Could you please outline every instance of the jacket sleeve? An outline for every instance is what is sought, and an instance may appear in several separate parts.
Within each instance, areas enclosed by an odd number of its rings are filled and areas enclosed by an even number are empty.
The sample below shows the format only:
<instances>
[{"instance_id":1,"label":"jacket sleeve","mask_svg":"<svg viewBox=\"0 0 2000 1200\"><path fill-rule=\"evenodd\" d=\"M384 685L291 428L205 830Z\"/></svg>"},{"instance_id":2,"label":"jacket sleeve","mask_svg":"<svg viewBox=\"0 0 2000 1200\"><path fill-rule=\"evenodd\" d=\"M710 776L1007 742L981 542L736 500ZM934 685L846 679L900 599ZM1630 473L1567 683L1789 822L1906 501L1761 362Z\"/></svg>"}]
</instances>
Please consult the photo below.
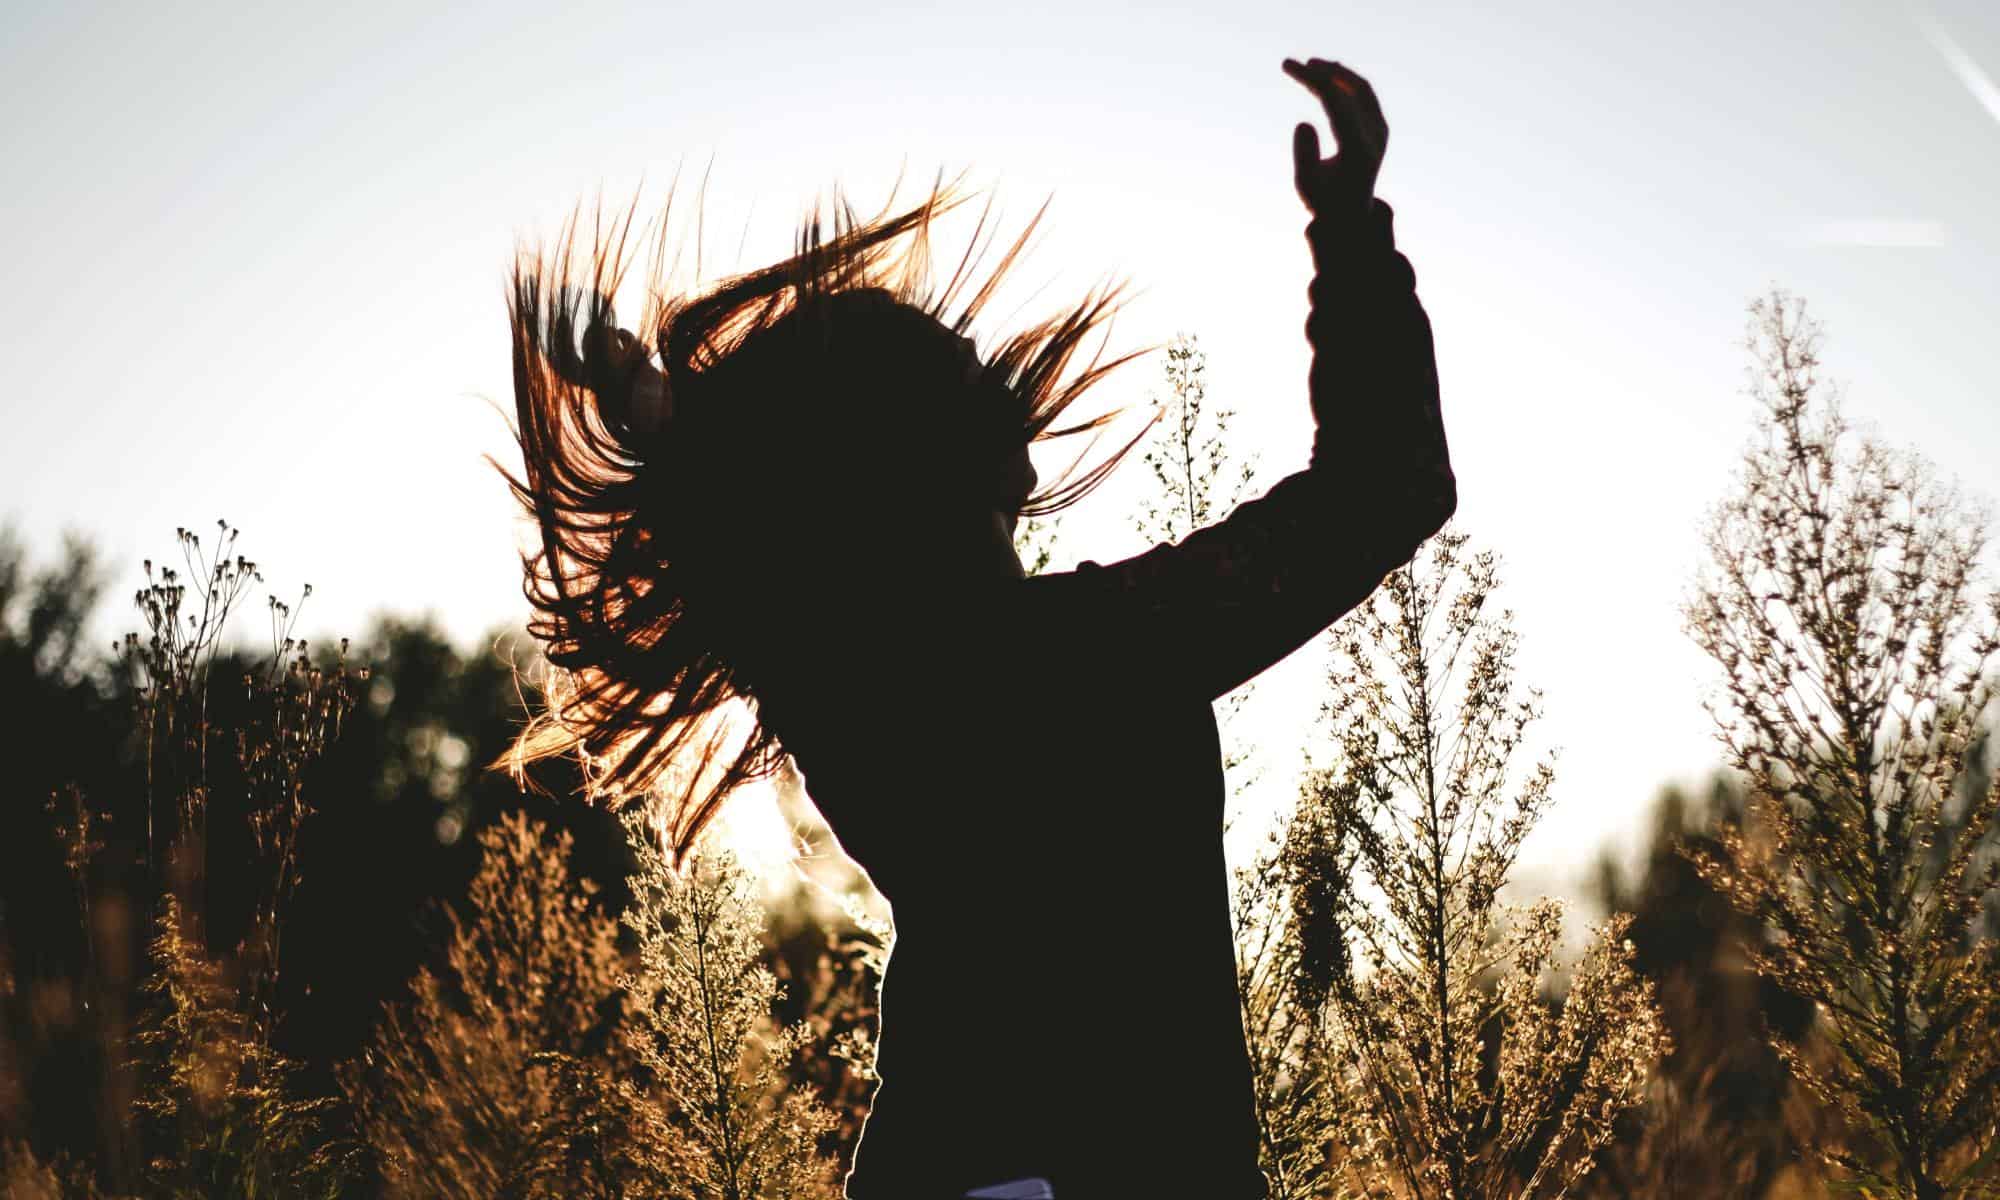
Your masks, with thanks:
<instances>
[{"instance_id":1,"label":"jacket sleeve","mask_svg":"<svg viewBox=\"0 0 2000 1200\"><path fill-rule=\"evenodd\" d=\"M1215 524L1131 558L1034 579L1067 644L1096 668L1125 675L1140 685L1195 691L1210 699L1230 691L1302 645L1366 597L1454 513L1457 493L1441 419L1431 325L1415 294L1414 271L1394 245L1392 209L1378 198L1364 214L1316 217L1306 229L1315 267L1306 332L1313 352L1308 386L1316 431L1309 465Z\"/></svg>"}]
</instances>

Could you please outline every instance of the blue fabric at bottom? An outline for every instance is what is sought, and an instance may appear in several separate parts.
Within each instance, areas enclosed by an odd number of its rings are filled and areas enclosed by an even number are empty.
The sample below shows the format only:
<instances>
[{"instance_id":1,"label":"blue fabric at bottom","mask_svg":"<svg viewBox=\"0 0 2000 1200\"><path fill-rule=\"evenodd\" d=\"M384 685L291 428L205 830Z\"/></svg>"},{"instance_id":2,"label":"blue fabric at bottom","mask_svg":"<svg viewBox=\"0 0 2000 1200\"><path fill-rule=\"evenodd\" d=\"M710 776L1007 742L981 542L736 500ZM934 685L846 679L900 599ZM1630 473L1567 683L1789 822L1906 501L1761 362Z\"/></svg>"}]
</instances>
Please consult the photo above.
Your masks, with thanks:
<instances>
[{"instance_id":1,"label":"blue fabric at bottom","mask_svg":"<svg viewBox=\"0 0 2000 1200\"><path fill-rule=\"evenodd\" d=\"M964 1194L963 1200L1055 1200L1055 1194L1048 1180L1040 1178L1023 1178L974 1189Z\"/></svg>"}]
</instances>

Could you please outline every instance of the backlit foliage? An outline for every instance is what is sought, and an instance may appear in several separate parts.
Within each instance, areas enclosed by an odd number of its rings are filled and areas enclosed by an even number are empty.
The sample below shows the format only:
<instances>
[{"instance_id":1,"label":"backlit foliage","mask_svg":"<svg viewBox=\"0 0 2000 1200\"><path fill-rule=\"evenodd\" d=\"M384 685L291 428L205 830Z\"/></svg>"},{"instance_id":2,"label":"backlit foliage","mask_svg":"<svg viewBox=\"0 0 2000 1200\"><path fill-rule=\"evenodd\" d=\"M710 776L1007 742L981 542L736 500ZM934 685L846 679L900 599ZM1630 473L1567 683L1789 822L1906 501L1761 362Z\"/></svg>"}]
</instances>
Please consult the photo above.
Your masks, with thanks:
<instances>
[{"instance_id":1,"label":"backlit foliage","mask_svg":"<svg viewBox=\"0 0 2000 1200\"><path fill-rule=\"evenodd\" d=\"M240 959L243 998L267 1023L277 967L281 909L296 882L296 838L309 810L304 793L304 775L335 741L368 672L347 668L345 640L331 663L314 663L308 642L296 636L296 607L269 596L270 648L266 662L246 668L224 656L224 638L231 618L253 585L263 581L257 564L236 551L238 531L219 520L213 544L205 548L198 533L177 529L184 569L144 562L147 583L134 598L147 627L145 638L129 633L120 648L144 742L147 794L144 860L158 887L182 898L180 920L189 924L194 941L215 951L202 894L211 853L209 819L219 797L226 813L247 822L258 882L245 937L230 948ZM234 794L217 797L218 754L232 755ZM215 717L232 698L233 723L219 727ZM87 841L89 824L80 817L65 827ZM233 678L217 678L218 670L240 669ZM71 848L72 859L87 857L82 847Z\"/></svg>"},{"instance_id":2,"label":"backlit foliage","mask_svg":"<svg viewBox=\"0 0 2000 1200\"><path fill-rule=\"evenodd\" d=\"M1207 392L1207 356L1194 336L1181 333L1166 346L1163 376L1168 395L1159 405L1160 418L1141 454L1152 484L1142 498L1133 524L1146 542L1176 542L1225 517L1251 495L1258 464L1257 454L1244 451L1230 436L1236 413L1228 405L1210 401ZM1254 683L1245 683L1218 700L1215 707L1223 743L1225 774L1232 799L1237 798L1254 779L1250 764L1253 746L1241 727L1243 710L1254 690Z\"/></svg>"},{"instance_id":3,"label":"backlit foliage","mask_svg":"<svg viewBox=\"0 0 2000 1200\"><path fill-rule=\"evenodd\" d=\"M1545 899L1515 911L1499 901L1524 839L1549 806L1553 766L1544 760L1517 779L1512 764L1538 711L1535 695L1519 695L1512 670L1516 641L1508 614L1489 611L1497 580L1493 555L1468 551L1465 536L1447 527L1336 628L1325 721L1337 748L1332 764L1310 776L1280 854L1291 896L1290 935L1298 940L1292 998L1316 1023L1301 1042L1323 1058L1324 1088L1342 1090L1333 1174L1343 1196L1387 1196L1391 1176L1412 1196L1456 1200L1564 1196L1588 1173L1619 1112L1638 1103L1667 1042L1650 985L1635 974L1620 917L1594 929L1560 999L1546 994L1560 969L1561 905Z\"/></svg>"},{"instance_id":4,"label":"backlit foliage","mask_svg":"<svg viewBox=\"0 0 2000 1200\"><path fill-rule=\"evenodd\" d=\"M1239 1001L1251 1069L1259 1134L1259 1159L1272 1200L1316 1200L1329 1194L1334 1174L1347 1157L1335 1143L1337 1130L1352 1128L1357 1112L1329 1042L1322 997L1301 995L1300 980L1308 943L1340 932L1304 925L1289 910L1294 875L1308 865L1287 853L1284 834L1275 832L1253 861L1236 869L1232 900Z\"/></svg>"},{"instance_id":5,"label":"backlit foliage","mask_svg":"<svg viewBox=\"0 0 2000 1200\"><path fill-rule=\"evenodd\" d=\"M145 1156L146 1195L165 1197L335 1197L343 1195L354 1178L352 1146L325 1132L335 1101L303 1094L295 1083L296 1068L273 1049L220 966L204 956L188 934L179 902L169 893L159 915L149 953L151 970L144 987L149 1003L135 1039L141 1071L137 1116Z\"/></svg>"},{"instance_id":6,"label":"backlit foliage","mask_svg":"<svg viewBox=\"0 0 2000 1200\"><path fill-rule=\"evenodd\" d=\"M406 1002L389 1007L363 1059L343 1072L343 1086L390 1195L414 1197L558 1196L598 1194L596 1173L575 1177L571 1157L590 1117L575 1111L576 1099L609 1095L622 1060L610 1043L621 1006L615 924L592 906L590 883L570 875L571 839L515 812L480 831L481 866L468 891L465 914L446 908L448 932L442 970L420 969ZM621 1159L628 1148L602 1145L590 1153L591 1161ZM578 1064L587 1065L599 1078L577 1079Z\"/></svg>"},{"instance_id":7,"label":"backlit foliage","mask_svg":"<svg viewBox=\"0 0 2000 1200\"><path fill-rule=\"evenodd\" d=\"M1018 519L1014 536L1015 549L1026 574L1032 576L1046 573L1050 570L1062 545L1062 513L1045 516L1025 516Z\"/></svg>"},{"instance_id":8,"label":"backlit foliage","mask_svg":"<svg viewBox=\"0 0 2000 1200\"><path fill-rule=\"evenodd\" d=\"M330 746L353 703L352 677L343 663L315 666L304 643L293 637L292 609L272 598L272 648L266 665L224 678L223 638L235 609L261 575L255 563L234 552L237 532L219 521L215 544L205 549L198 534L179 531L185 572L146 563L147 585L135 597L148 631L123 643L145 745L147 800L146 864L158 890L158 912L146 959L139 1024L132 1039L139 1075L132 1128L147 1194L178 1196L340 1195L351 1175L351 1149L330 1129L333 1100L298 1094L294 1067L270 1046L280 910L295 878L294 842L306 812L302 774ZM221 941L206 903L213 810L247 820L261 883L240 941ZM222 687L239 687L238 721L218 726ZM220 795L217 754L232 755L237 794ZM85 821L69 825L84 839Z\"/></svg>"},{"instance_id":9,"label":"backlit foliage","mask_svg":"<svg viewBox=\"0 0 2000 1200\"><path fill-rule=\"evenodd\" d=\"M680 873L671 868L642 815L627 818L640 866L634 882L635 903L623 919L638 937L638 969L624 980L635 1015L626 1044L655 1081L664 1119L686 1144L673 1167L686 1172L686 1195L705 1200L822 1200L836 1194L832 1162L819 1154L818 1140L835 1126L834 1114L816 1098L790 1085L787 1070L795 1056L816 1051L807 1025L774 1026L770 1015L780 993L776 977L763 962L763 915L746 872L728 855L700 854Z\"/></svg>"},{"instance_id":10,"label":"backlit foliage","mask_svg":"<svg viewBox=\"0 0 2000 1200\"><path fill-rule=\"evenodd\" d=\"M1736 488L1712 515L1708 564L1686 613L1692 637L1723 671L1712 710L1728 760L1751 790L1750 816L1698 860L1706 878L1769 932L1748 948L1758 971L1818 1008L1815 1040L1774 1044L1797 1080L1853 1126L1857 1138L1826 1153L1862 1186L1920 1198L2000 1194L2000 951L1981 923L1981 906L2000 880L1994 828L2000 788L1970 784L1974 749L2000 660L2000 599L1979 573L1986 521L1917 459L1854 432L1819 376L1821 328L1781 291L1750 307L1751 393L1759 407L1756 436L1744 455Z\"/></svg>"},{"instance_id":11,"label":"backlit foliage","mask_svg":"<svg viewBox=\"0 0 2000 1200\"><path fill-rule=\"evenodd\" d=\"M1174 337L1165 350L1164 380L1170 395L1160 403L1161 420L1141 455L1154 484L1142 502L1135 526L1148 542L1174 542L1226 516L1247 497L1258 466L1256 455L1243 453L1231 440L1230 430L1236 414L1228 405L1210 402L1206 392L1207 358L1195 337L1185 334Z\"/></svg>"},{"instance_id":12,"label":"backlit foliage","mask_svg":"<svg viewBox=\"0 0 2000 1200\"><path fill-rule=\"evenodd\" d=\"M314 1093L272 1041L281 914L296 878L295 839L308 813L304 778L337 737L360 677L339 658L316 663L293 632L291 608L273 599L271 651L261 663L225 648L231 616L261 577L256 564L235 551L237 532L220 521L212 542L180 529L181 568L145 564L146 585L134 595L147 633L127 635L113 650L138 737L138 815L113 818L125 797L92 795L74 783L58 788L43 806L73 896L80 956L74 976L37 978L31 985L29 1038L4 1037L0 1107L42 1065L13 1059L58 1054L79 1035L92 1041L98 1073L78 1084L101 1115L88 1156L37 1165L24 1145L7 1150L8 1188L32 1194L59 1183L62 1195L301 1197L347 1195L357 1179L355 1144L344 1135L337 1100ZM97 896L117 873L100 863L115 832L135 858L123 875L128 887ZM36 618L73 638L82 621L42 596ZM151 911L150 935L132 945L130 914ZM229 872L229 888L210 885L218 854ZM73 665L63 669L72 686L84 686L87 675ZM93 751L112 759L119 747L105 744Z\"/></svg>"}]
</instances>

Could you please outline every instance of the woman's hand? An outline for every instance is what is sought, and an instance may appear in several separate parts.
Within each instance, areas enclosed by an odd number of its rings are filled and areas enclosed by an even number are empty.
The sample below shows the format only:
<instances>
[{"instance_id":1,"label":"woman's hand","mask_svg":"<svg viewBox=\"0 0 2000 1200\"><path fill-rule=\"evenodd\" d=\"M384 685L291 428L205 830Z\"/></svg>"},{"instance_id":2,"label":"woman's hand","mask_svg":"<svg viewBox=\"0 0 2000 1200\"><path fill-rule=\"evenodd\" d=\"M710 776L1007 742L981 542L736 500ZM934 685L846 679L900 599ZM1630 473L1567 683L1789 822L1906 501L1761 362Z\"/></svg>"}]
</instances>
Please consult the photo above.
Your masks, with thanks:
<instances>
[{"instance_id":1,"label":"woman's hand","mask_svg":"<svg viewBox=\"0 0 2000 1200\"><path fill-rule=\"evenodd\" d=\"M1332 158L1321 158L1318 133L1311 122L1301 122L1294 130L1293 147L1296 186L1302 200L1315 215L1362 214L1368 210L1388 139L1388 126L1371 87L1360 75L1340 64L1313 57L1303 63L1289 58L1283 61L1283 71L1318 96L1330 120L1338 150Z\"/></svg>"}]
</instances>

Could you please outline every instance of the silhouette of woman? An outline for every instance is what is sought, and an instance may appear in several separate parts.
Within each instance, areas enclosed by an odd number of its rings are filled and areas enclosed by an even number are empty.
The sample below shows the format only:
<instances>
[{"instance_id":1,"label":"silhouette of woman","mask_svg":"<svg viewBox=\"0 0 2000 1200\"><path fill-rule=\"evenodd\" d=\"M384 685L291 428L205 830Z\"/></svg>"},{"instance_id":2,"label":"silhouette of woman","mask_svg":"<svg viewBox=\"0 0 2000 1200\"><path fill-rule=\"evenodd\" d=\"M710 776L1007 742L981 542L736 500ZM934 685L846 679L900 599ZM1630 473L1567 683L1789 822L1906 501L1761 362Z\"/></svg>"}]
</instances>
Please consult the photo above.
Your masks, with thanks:
<instances>
[{"instance_id":1,"label":"silhouette of woman","mask_svg":"<svg viewBox=\"0 0 2000 1200\"><path fill-rule=\"evenodd\" d=\"M1431 331L1384 203L1372 196L1388 129L1369 84L1337 62L1283 63L1325 106L1338 152L1323 159L1313 124L1294 130L1295 184L1310 213L1310 403L1317 427L1309 465L1215 525L1127 560L1026 579L1011 540L1016 516L1057 510L1088 493L1124 452L1038 491L1027 444L1099 426L1057 419L1114 361L1069 371L1072 354L1115 305L1107 289L980 356L966 332L993 280L947 321L967 265L937 294L924 283L928 221L959 200L942 191L902 215L807 223L796 256L687 298L653 291L650 347L616 326L609 299L623 270L624 236L593 238L586 284L569 247L517 263L510 296L523 503L539 523L540 547L523 561L538 635L563 684L515 749L518 759L579 750L602 793L661 804L667 840L685 854L730 788L792 759L839 840L893 904L897 936L882 992L878 1092L846 1186L852 1200L948 1200L953 1197L1248 1198L1266 1194L1236 984L1221 832L1224 792L1212 701L1304 643L1365 597L1451 516L1457 501L1439 409ZM727 742L714 719L729 704L755 712L748 734Z\"/></svg>"}]
</instances>

